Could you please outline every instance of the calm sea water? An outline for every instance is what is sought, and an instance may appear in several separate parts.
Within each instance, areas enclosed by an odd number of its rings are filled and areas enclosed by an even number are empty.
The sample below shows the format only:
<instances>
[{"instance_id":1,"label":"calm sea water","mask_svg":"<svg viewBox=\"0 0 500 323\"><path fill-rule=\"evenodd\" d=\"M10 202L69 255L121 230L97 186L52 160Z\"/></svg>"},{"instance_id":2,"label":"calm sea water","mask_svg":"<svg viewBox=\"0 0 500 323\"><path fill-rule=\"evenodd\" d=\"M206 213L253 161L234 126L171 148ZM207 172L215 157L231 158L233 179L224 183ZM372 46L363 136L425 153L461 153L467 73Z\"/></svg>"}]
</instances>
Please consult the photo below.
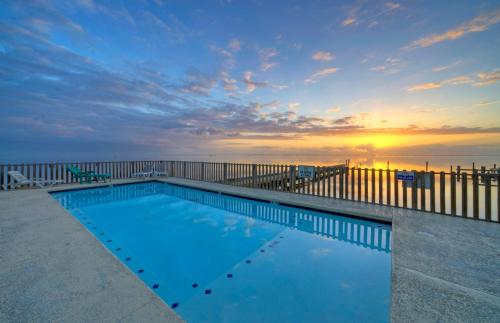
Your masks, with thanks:
<instances>
[{"instance_id":1,"label":"calm sea water","mask_svg":"<svg viewBox=\"0 0 500 323\"><path fill-rule=\"evenodd\" d=\"M238 198L171 185L156 182L55 193L54 197L66 208L113 253L187 321L194 322L384 322L389 321L391 244L391 226L383 224Z\"/></svg>"}]
</instances>

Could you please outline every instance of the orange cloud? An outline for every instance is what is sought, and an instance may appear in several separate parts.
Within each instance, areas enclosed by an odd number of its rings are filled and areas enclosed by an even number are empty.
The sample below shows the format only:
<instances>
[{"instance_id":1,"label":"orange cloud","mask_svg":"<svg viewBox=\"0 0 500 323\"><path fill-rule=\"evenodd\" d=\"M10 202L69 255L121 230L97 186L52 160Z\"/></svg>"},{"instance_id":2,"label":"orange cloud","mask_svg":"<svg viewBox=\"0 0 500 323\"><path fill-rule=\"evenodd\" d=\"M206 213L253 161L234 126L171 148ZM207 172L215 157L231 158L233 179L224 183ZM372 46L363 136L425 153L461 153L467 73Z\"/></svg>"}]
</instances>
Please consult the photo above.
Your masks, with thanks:
<instances>
[{"instance_id":1,"label":"orange cloud","mask_svg":"<svg viewBox=\"0 0 500 323\"><path fill-rule=\"evenodd\" d=\"M304 81L307 83L316 83L318 79L325 77L331 74L336 73L339 69L340 68L332 67L330 68L326 68L319 71L313 74L308 78Z\"/></svg>"},{"instance_id":2,"label":"orange cloud","mask_svg":"<svg viewBox=\"0 0 500 323\"><path fill-rule=\"evenodd\" d=\"M318 51L312 55L312 59L318 61L330 61L334 59L334 57L332 53L325 51Z\"/></svg>"},{"instance_id":3,"label":"orange cloud","mask_svg":"<svg viewBox=\"0 0 500 323\"><path fill-rule=\"evenodd\" d=\"M476 17L468 22L461 25L457 27L440 34L435 34L421 38L413 42L409 45L403 48L407 50L412 50L418 48L427 47L444 41L453 40L460 38L470 33L486 31L492 26L500 22L500 9L489 14L481 16Z\"/></svg>"}]
</instances>

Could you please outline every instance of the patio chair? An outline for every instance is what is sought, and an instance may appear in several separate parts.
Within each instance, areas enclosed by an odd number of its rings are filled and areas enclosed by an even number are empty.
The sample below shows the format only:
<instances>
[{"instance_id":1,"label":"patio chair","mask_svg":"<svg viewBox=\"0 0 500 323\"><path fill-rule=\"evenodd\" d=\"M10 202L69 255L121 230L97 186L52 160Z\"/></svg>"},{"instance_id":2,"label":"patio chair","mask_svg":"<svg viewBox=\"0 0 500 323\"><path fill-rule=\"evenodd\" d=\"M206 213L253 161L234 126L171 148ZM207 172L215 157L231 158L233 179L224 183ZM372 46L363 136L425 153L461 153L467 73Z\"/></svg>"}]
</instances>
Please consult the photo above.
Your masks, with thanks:
<instances>
[{"instance_id":1,"label":"patio chair","mask_svg":"<svg viewBox=\"0 0 500 323\"><path fill-rule=\"evenodd\" d=\"M100 180L106 181L107 179L111 179L111 174L107 173L96 173L93 171L82 171L79 167L75 166L68 166L68 171L80 182L78 183L82 184L84 180L87 183L91 183L93 178L97 181L96 182Z\"/></svg>"},{"instance_id":2,"label":"patio chair","mask_svg":"<svg viewBox=\"0 0 500 323\"><path fill-rule=\"evenodd\" d=\"M19 171L8 171L8 175L13 178L14 182L13 184L15 189L16 188L23 185L34 185L38 187L43 188L45 184L46 185L50 185L61 184L65 181L61 180L53 180L38 178L29 179Z\"/></svg>"},{"instance_id":3,"label":"patio chair","mask_svg":"<svg viewBox=\"0 0 500 323\"><path fill-rule=\"evenodd\" d=\"M153 169L152 165L146 165L143 169L142 171L136 172L131 175L134 177L148 177L153 176Z\"/></svg>"}]
</instances>

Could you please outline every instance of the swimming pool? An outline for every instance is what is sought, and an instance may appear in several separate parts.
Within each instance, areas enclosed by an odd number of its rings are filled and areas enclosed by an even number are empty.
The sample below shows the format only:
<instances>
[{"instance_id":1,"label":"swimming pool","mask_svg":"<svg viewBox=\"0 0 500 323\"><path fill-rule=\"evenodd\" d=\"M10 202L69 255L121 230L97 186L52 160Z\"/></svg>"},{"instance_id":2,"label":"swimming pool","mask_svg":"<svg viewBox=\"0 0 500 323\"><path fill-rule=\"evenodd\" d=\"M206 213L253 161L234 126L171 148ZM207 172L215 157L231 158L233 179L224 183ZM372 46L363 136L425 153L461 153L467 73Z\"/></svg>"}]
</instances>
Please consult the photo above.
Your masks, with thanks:
<instances>
[{"instance_id":1,"label":"swimming pool","mask_svg":"<svg viewBox=\"0 0 500 323\"><path fill-rule=\"evenodd\" d=\"M390 225L231 196L158 182L141 183L52 193L53 197L67 209L114 254L184 319L189 322L381 322L389 321L390 287L391 233Z\"/></svg>"}]
</instances>

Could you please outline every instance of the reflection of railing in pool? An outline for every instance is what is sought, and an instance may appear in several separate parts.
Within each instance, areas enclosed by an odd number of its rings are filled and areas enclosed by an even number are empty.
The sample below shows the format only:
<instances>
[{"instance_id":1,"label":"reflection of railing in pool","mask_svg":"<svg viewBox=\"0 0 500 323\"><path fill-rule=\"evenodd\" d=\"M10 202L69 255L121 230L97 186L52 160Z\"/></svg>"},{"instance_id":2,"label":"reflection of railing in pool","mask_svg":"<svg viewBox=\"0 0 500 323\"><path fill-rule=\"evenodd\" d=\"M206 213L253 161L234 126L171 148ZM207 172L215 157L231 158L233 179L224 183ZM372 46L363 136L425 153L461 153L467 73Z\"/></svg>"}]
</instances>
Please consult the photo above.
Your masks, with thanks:
<instances>
[{"instance_id":1,"label":"reflection of railing in pool","mask_svg":"<svg viewBox=\"0 0 500 323\"><path fill-rule=\"evenodd\" d=\"M145 183L139 183L132 186L130 185L121 185L109 186L93 189L85 189L55 193L54 196L63 206L69 209L72 209L120 201L160 194L161 192L159 185L149 182Z\"/></svg>"},{"instance_id":2,"label":"reflection of railing in pool","mask_svg":"<svg viewBox=\"0 0 500 323\"><path fill-rule=\"evenodd\" d=\"M208 194L197 190L187 189L175 186L168 186L168 194L180 198L192 201L227 211L269 222L287 226L295 229L320 235L328 238L332 238L352 243L369 248L387 252L391 252L391 231L385 226L372 222L353 220L349 218L338 216L322 215L321 213L302 209L285 207L270 203L253 203L249 200L243 199L232 199L220 194Z\"/></svg>"},{"instance_id":3,"label":"reflection of railing in pool","mask_svg":"<svg viewBox=\"0 0 500 323\"><path fill-rule=\"evenodd\" d=\"M208 194L202 191L169 185L159 185L155 183L142 183L133 185L120 185L109 188L103 188L95 190L77 190L70 193L56 194L56 198L67 208L72 209L155 195L164 193L179 198L192 201L212 207L265 221L282 225L299 230L316 234L329 238L333 238L377 250L391 252L391 231L385 226L370 222L360 221L338 216L323 215L317 212L307 210L284 207L270 203L253 203L249 200L243 199L235 199L214 193Z\"/></svg>"}]
</instances>

